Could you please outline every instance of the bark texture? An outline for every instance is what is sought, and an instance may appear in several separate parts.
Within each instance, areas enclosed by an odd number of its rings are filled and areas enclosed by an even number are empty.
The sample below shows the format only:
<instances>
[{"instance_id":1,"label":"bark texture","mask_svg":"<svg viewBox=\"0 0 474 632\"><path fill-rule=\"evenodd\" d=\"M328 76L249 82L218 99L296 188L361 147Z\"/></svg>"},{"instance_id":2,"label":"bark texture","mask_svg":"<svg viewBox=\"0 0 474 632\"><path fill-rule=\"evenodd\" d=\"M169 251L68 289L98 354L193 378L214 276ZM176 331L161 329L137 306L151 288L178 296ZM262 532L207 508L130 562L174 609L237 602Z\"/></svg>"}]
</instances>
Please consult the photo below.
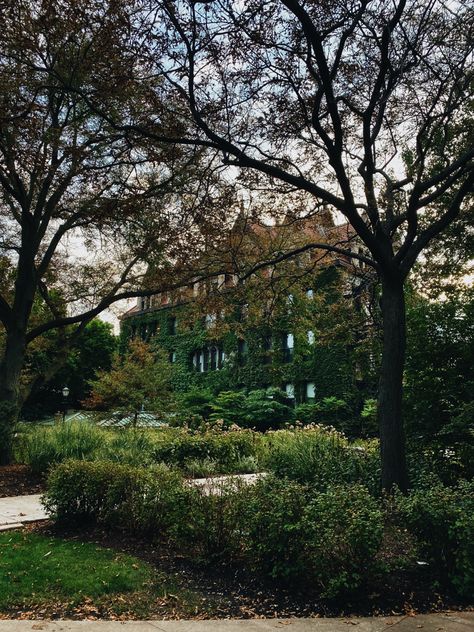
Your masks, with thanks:
<instances>
[{"instance_id":1,"label":"bark texture","mask_svg":"<svg viewBox=\"0 0 474 632\"><path fill-rule=\"evenodd\" d=\"M403 377L406 341L406 321L403 283L391 280L383 279L382 284L382 297L381 304L383 323L383 344L378 397L378 410L381 450L382 474L382 488L389 491L396 487L405 492L408 487L408 480L405 451L405 440L402 415L403 383Z\"/></svg>"}]
</instances>

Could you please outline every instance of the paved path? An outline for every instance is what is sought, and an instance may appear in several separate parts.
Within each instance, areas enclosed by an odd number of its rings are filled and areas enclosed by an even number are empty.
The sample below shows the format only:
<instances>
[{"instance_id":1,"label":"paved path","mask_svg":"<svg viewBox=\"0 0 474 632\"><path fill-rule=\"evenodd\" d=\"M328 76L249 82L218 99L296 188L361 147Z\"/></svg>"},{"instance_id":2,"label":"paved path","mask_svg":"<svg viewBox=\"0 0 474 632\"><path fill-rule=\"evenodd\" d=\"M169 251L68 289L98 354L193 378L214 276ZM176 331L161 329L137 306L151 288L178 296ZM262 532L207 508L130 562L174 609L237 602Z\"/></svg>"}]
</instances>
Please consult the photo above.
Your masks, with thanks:
<instances>
[{"instance_id":1,"label":"paved path","mask_svg":"<svg viewBox=\"0 0 474 632\"><path fill-rule=\"evenodd\" d=\"M47 515L43 507L40 502L40 494L32 495L0 498L0 531L10 529L21 527L28 522L47 519Z\"/></svg>"},{"instance_id":2,"label":"paved path","mask_svg":"<svg viewBox=\"0 0 474 632\"><path fill-rule=\"evenodd\" d=\"M40 502L40 494L0 498L0 531L19 528L26 523L41 520L49 518ZM235 486L242 484L254 484L260 477L265 476L264 472L259 474L251 474L228 476L221 476L189 480L188 483L201 488L205 494L220 494L224 486L231 484Z\"/></svg>"},{"instance_id":3,"label":"paved path","mask_svg":"<svg viewBox=\"0 0 474 632\"><path fill-rule=\"evenodd\" d=\"M198 632L274 632L278 630L289 632L371 632L382 632L395 629L395 632L472 632L474 628L474 612L454 613L409 616L378 617L368 618L333 618L242 620L180 621L131 621L123 622L101 621L41 621L20 621L14 620L0 621L0 632L31 632L35 631L52 632Z\"/></svg>"}]
</instances>

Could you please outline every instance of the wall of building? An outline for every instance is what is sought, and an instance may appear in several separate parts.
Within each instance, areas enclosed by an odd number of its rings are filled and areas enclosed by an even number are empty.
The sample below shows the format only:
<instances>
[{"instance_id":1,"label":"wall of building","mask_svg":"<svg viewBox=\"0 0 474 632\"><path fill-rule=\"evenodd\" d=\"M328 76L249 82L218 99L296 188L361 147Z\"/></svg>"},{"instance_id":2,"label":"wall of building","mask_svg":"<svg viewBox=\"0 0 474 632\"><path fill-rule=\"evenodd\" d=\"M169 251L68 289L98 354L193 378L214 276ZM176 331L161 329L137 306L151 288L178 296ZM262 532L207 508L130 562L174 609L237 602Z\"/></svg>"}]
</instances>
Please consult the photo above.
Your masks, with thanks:
<instances>
[{"instance_id":1,"label":"wall of building","mask_svg":"<svg viewBox=\"0 0 474 632\"><path fill-rule=\"evenodd\" d=\"M357 406L362 396L360 377L355 367L356 359L348 316L351 312L343 295L347 288L347 279L341 279L340 271L333 268L314 274L309 282L307 278L276 306L270 320L261 321L254 315L247 318L242 306L233 306L231 301L224 317L219 318L209 310L212 300L207 302L208 313L199 313L195 306L188 303L152 305L144 303L139 310L122 320L122 339L124 343L132 336L139 336L167 352L174 369L175 388L180 391L196 388L207 388L213 391L262 388L274 386L284 389L297 403L334 396L345 399ZM343 307L338 312L338 304L342 301Z\"/></svg>"}]
</instances>

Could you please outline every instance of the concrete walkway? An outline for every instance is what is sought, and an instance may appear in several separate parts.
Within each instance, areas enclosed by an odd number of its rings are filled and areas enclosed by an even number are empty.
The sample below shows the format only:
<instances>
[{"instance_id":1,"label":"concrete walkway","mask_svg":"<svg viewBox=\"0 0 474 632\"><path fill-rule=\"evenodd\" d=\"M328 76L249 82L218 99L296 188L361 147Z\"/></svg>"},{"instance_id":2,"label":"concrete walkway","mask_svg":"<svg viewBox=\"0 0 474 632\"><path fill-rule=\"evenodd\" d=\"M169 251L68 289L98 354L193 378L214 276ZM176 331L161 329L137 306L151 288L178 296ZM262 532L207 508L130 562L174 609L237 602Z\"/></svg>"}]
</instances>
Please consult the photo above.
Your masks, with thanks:
<instances>
[{"instance_id":1,"label":"concrete walkway","mask_svg":"<svg viewBox=\"0 0 474 632\"><path fill-rule=\"evenodd\" d=\"M85 620L81 621L26 621L8 620L0 621L0 632L31 632L41 630L45 632L203 632L274 632L281 629L290 632L347 632L352 629L361 632L383 632L395 628L396 632L472 632L474 628L474 612L452 613L411 616L378 617L368 618L333 618L295 619L232 620L190 621L132 621L122 622Z\"/></svg>"},{"instance_id":2,"label":"concrete walkway","mask_svg":"<svg viewBox=\"0 0 474 632\"><path fill-rule=\"evenodd\" d=\"M11 529L18 528L29 522L48 519L48 517L43 507L40 502L41 495L36 495L18 496L12 497L0 498L0 531Z\"/></svg>"}]
</instances>

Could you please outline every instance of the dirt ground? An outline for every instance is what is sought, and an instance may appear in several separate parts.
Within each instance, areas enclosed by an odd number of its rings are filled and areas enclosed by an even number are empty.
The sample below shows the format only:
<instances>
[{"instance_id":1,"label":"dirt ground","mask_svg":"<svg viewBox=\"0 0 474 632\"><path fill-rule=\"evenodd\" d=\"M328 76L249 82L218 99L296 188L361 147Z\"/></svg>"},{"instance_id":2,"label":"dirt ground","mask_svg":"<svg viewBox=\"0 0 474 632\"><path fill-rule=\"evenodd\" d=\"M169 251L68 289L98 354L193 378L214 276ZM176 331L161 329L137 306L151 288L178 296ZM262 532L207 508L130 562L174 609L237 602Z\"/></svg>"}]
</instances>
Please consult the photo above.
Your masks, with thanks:
<instances>
[{"instance_id":1,"label":"dirt ground","mask_svg":"<svg viewBox=\"0 0 474 632\"><path fill-rule=\"evenodd\" d=\"M0 466L0 498L11 496L17 496L42 493L44 486L42 479L32 474L28 466L24 465L14 464L16 465Z\"/></svg>"}]
</instances>

